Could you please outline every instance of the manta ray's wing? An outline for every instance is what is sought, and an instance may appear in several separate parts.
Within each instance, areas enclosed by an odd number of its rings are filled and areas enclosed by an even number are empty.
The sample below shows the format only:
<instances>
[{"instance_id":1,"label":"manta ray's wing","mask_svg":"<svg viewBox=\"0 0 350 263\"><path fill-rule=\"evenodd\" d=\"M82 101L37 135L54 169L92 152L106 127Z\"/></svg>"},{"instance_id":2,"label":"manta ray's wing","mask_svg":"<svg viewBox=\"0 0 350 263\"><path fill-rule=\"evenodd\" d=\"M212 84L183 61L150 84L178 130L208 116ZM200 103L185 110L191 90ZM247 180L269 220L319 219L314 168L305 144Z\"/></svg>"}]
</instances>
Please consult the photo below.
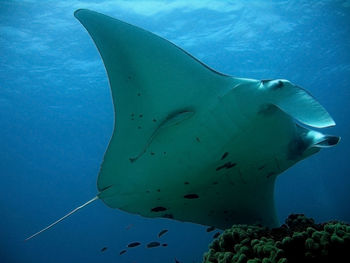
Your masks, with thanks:
<instances>
[{"instance_id":1,"label":"manta ray's wing","mask_svg":"<svg viewBox=\"0 0 350 263\"><path fill-rule=\"evenodd\" d=\"M190 117L204 106L206 107L216 99L218 95L226 92L234 86L239 80L215 71L194 58L183 50L163 38L144 30L121 21L93 11L80 9L74 14L87 30L97 46L105 65L110 82L115 112L115 129L104 159L98 182L98 187L100 191L111 185L120 183L120 177L131 176L133 175L117 174L112 170L117 166L123 166L125 159L129 163L141 157L153 139L162 128L176 124ZM121 149L122 157L115 149Z\"/></svg>"}]
</instances>

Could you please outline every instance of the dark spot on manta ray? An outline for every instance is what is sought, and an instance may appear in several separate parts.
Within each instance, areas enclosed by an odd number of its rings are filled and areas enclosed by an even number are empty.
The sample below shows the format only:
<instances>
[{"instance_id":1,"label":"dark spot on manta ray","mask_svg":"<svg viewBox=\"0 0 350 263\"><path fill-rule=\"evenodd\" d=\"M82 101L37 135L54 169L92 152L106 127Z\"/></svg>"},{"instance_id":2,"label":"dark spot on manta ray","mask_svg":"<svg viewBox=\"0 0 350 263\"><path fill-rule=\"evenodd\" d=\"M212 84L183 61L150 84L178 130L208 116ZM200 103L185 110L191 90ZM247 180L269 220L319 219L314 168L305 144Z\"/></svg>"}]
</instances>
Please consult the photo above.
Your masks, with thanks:
<instances>
[{"instance_id":1,"label":"dark spot on manta ray","mask_svg":"<svg viewBox=\"0 0 350 263\"><path fill-rule=\"evenodd\" d=\"M166 155L166 152L163 152L164 155Z\"/></svg>"},{"instance_id":2,"label":"dark spot on manta ray","mask_svg":"<svg viewBox=\"0 0 350 263\"><path fill-rule=\"evenodd\" d=\"M226 210L224 210L223 213L226 214L229 212Z\"/></svg>"},{"instance_id":3,"label":"dark spot on manta ray","mask_svg":"<svg viewBox=\"0 0 350 263\"><path fill-rule=\"evenodd\" d=\"M167 208L159 206L157 207L155 207L151 209L151 212L157 212L166 211L167 209Z\"/></svg>"},{"instance_id":4,"label":"dark spot on manta ray","mask_svg":"<svg viewBox=\"0 0 350 263\"><path fill-rule=\"evenodd\" d=\"M278 108L275 105L271 104L262 104L260 108L258 114L261 114L266 116L270 116L274 113L275 113Z\"/></svg>"},{"instance_id":5,"label":"dark spot on manta ray","mask_svg":"<svg viewBox=\"0 0 350 263\"><path fill-rule=\"evenodd\" d=\"M143 127L139 126L138 125L138 129L141 129Z\"/></svg>"},{"instance_id":6,"label":"dark spot on manta ray","mask_svg":"<svg viewBox=\"0 0 350 263\"><path fill-rule=\"evenodd\" d=\"M138 116L141 118L144 116L141 114Z\"/></svg>"},{"instance_id":7,"label":"dark spot on manta ray","mask_svg":"<svg viewBox=\"0 0 350 263\"><path fill-rule=\"evenodd\" d=\"M228 162L223 165L216 168L216 171L219 171L224 168L229 169L236 166L238 164L234 163Z\"/></svg>"},{"instance_id":8,"label":"dark spot on manta ray","mask_svg":"<svg viewBox=\"0 0 350 263\"><path fill-rule=\"evenodd\" d=\"M146 193L150 193L150 191L148 190L146 190Z\"/></svg>"},{"instance_id":9,"label":"dark spot on manta ray","mask_svg":"<svg viewBox=\"0 0 350 263\"><path fill-rule=\"evenodd\" d=\"M186 181L186 182L183 183L186 185L188 185L190 183Z\"/></svg>"},{"instance_id":10,"label":"dark spot on manta ray","mask_svg":"<svg viewBox=\"0 0 350 263\"><path fill-rule=\"evenodd\" d=\"M129 244L128 243L127 247L131 248L139 246L141 243L139 242L133 242Z\"/></svg>"},{"instance_id":11,"label":"dark spot on manta ray","mask_svg":"<svg viewBox=\"0 0 350 263\"><path fill-rule=\"evenodd\" d=\"M167 218L172 219L175 217L171 214L166 214L162 215L163 218Z\"/></svg>"},{"instance_id":12,"label":"dark spot on manta ray","mask_svg":"<svg viewBox=\"0 0 350 263\"><path fill-rule=\"evenodd\" d=\"M220 234L220 232L218 232L214 234L213 237L214 239L218 237Z\"/></svg>"},{"instance_id":13,"label":"dark spot on manta ray","mask_svg":"<svg viewBox=\"0 0 350 263\"><path fill-rule=\"evenodd\" d=\"M121 255L127 252L127 250L122 250L122 252L121 250L119 254Z\"/></svg>"},{"instance_id":14,"label":"dark spot on manta ray","mask_svg":"<svg viewBox=\"0 0 350 263\"><path fill-rule=\"evenodd\" d=\"M226 158L227 157L229 153L227 152L226 152L222 155L221 160L222 160Z\"/></svg>"},{"instance_id":15,"label":"dark spot on manta ray","mask_svg":"<svg viewBox=\"0 0 350 263\"><path fill-rule=\"evenodd\" d=\"M200 138L198 137L196 137L196 141L199 142L200 142Z\"/></svg>"},{"instance_id":16,"label":"dark spot on manta ray","mask_svg":"<svg viewBox=\"0 0 350 263\"><path fill-rule=\"evenodd\" d=\"M216 181L211 184L216 185L219 183Z\"/></svg>"},{"instance_id":17,"label":"dark spot on manta ray","mask_svg":"<svg viewBox=\"0 0 350 263\"><path fill-rule=\"evenodd\" d=\"M141 93L138 93L137 96L141 96Z\"/></svg>"},{"instance_id":18,"label":"dark spot on manta ray","mask_svg":"<svg viewBox=\"0 0 350 263\"><path fill-rule=\"evenodd\" d=\"M160 243L155 241L149 243L145 246L148 248L152 248L160 246Z\"/></svg>"},{"instance_id":19,"label":"dark spot on manta ray","mask_svg":"<svg viewBox=\"0 0 350 263\"><path fill-rule=\"evenodd\" d=\"M275 172L271 172L267 174L266 178L270 178L271 176L275 175Z\"/></svg>"},{"instance_id":20,"label":"dark spot on manta ray","mask_svg":"<svg viewBox=\"0 0 350 263\"><path fill-rule=\"evenodd\" d=\"M152 155L155 155L155 153L153 152L149 153Z\"/></svg>"},{"instance_id":21,"label":"dark spot on manta ray","mask_svg":"<svg viewBox=\"0 0 350 263\"><path fill-rule=\"evenodd\" d=\"M160 201L162 199L158 197L157 200Z\"/></svg>"},{"instance_id":22,"label":"dark spot on manta ray","mask_svg":"<svg viewBox=\"0 0 350 263\"><path fill-rule=\"evenodd\" d=\"M153 119L153 122L157 122L157 120L155 119Z\"/></svg>"},{"instance_id":23,"label":"dark spot on manta ray","mask_svg":"<svg viewBox=\"0 0 350 263\"><path fill-rule=\"evenodd\" d=\"M216 229L215 228L214 226L213 226L211 226L207 228L206 231L207 232L211 232Z\"/></svg>"},{"instance_id":24,"label":"dark spot on manta ray","mask_svg":"<svg viewBox=\"0 0 350 263\"><path fill-rule=\"evenodd\" d=\"M200 197L196 194L188 194L183 196L185 197L183 198L190 199L196 199Z\"/></svg>"},{"instance_id":25,"label":"dark spot on manta ray","mask_svg":"<svg viewBox=\"0 0 350 263\"><path fill-rule=\"evenodd\" d=\"M160 192L162 190L158 189L157 188L157 192Z\"/></svg>"},{"instance_id":26,"label":"dark spot on manta ray","mask_svg":"<svg viewBox=\"0 0 350 263\"><path fill-rule=\"evenodd\" d=\"M107 250L109 248L105 247L104 247L99 251L103 252Z\"/></svg>"},{"instance_id":27,"label":"dark spot on manta ray","mask_svg":"<svg viewBox=\"0 0 350 263\"><path fill-rule=\"evenodd\" d=\"M264 167L265 169L265 165L263 165L258 168L259 171L263 169Z\"/></svg>"},{"instance_id":28,"label":"dark spot on manta ray","mask_svg":"<svg viewBox=\"0 0 350 263\"><path fill-rule=\"evenodd\" d=\"M222 170L220 169L226 168L226 165L223 165L218 167L217 166L216 171Z\"/></svg>"},{"instance_id":29,"label":"dark spot on manta ray","mask_svg":"<svg viewBox=\"0 0 350 263\"><path fill-rule=\"evenodd\" d=\"M238 164L234 163L229 162L225 164L227 170L228 169L229 169L237 165Z\"/></svg>"}]
</instances>

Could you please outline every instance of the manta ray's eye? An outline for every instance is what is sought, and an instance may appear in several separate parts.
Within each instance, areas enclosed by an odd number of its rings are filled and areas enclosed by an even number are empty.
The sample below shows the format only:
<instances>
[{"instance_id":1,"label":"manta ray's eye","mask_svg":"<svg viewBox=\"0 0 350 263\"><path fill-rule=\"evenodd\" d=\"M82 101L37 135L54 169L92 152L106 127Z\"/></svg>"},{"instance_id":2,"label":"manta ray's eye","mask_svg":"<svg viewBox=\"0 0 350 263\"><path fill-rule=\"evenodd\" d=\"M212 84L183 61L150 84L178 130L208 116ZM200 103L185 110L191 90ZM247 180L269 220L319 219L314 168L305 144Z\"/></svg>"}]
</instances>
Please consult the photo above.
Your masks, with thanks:
<instances>
[{"instance_id":1,"label":"manta ray's eye","mask_svg":"<svg viewBox=\"0 0 350 263\"><path fill-rule=\"evenodd\" d=\"M276 88L282 88L284 84L283 81L279 80L277 83Z\"/></svg>"},{"instance_id":2,"label":"manta ray's eye","mask_svg":"<svg viewBox=\"0 0 350 263\"><path fill-rule=\"evenodd\" d=\"M281 80L271 80L267 83L267 87L272 89L275 90L282 88L284 86L284 82Z\"/></svg>"}]
</instances>

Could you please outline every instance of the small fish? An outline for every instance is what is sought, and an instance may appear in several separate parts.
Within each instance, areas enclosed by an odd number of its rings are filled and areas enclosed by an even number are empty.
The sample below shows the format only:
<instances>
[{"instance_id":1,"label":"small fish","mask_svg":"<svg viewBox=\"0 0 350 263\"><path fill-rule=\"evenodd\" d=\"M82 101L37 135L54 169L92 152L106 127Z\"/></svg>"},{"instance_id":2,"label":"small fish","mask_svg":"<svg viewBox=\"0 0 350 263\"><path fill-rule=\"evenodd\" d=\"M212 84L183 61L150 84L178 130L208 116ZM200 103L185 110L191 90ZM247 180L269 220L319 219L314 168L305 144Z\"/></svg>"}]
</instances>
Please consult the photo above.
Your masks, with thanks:
<instances>
[{"instance_id":1,"label":"small fish","mask_svg":"<svg viewBox=\"0 0 350 263\"><path fill-rule=\"evenodd\" d=\"M132 224L128 224L130 225L126 226L126 230L128 230L134 225Z\"/></svg>"},{"instance_id":2,"label":"small fish","mask_svg":"<svg viewBox=\"0 0 350 263\"><path fill-rule=\"evenodd\" d=\"M103 252L107 250L107 247L104 247L99 251Z\"/></svg>"},{"instance_id":3,"label":"small fish","mask_svg":"<svg viewBox=\"0 0 350 263\"><path fill-rule=\"evenodd\" d=\"M230 153L226 152L225 152L221 158L221 160L225 159L228 155Z\"/></svg>"},{"instance_id":4,"label":"small fish","mask_svg":"<svg viewBox=\"0 0 350 263\"><path fill-rule=\"evenodd\" d=\"M137 242L133 242L129 244L126 246L130 248L138 246L142 243Z\"/></svg>"},{"instance_id":5,"label":"small fish","mask_svg":"<svg viewBox=\"0 0 350 263\"><path fill-rule=\"evenodd\" d=\"M189 199L196 199L200 197L196 194L186 194L185 196L184 194L184 198Z\"/></svg>"},{"instance_id":6,"label":"small fish","mask_svg":"<svg viewBox=\"0 0 350 263\"><path fill-rule=\"evenodd\" d=\"M206 229L206 232L211 232L216 229L215 228L214 226L213 226L209 227Z\"/></svg>"},{"instance_id":7,"label":"small fish","mask_svg":"<svg viewBox=\"0 0 350 263\"><path fill-rule=\"evenodd\" d=\"M220 234L220 232L218 232L214 234L213 237L214 239L218 237Z\"/></svg>"},{"instance_id":8,"label":"small fish","mask_svg":"<svg viewBox=\"0 0 350 263\"><path fill-rule=\"evenodd\" d=\"M165 243L162 244L163 247L167 247L169 245Z\"/></svg>"},{"instance_id":9,"label":"small fish","mask_svg":"<svg viewBox=\"0 0 350 263\"><path fill-rule=\"evenodd\" d=\"M164 207L155 207L151 209L151 212L158 212L165 211L168 209ZM156 190L159 192L160 192L160 189Z\"/></svg>"},{"instance_id":10,"label":"small fish","mask_svg":"<svg viewBox=\"0 0 350 263\"><path fill-rule=\"evenodd\" d=\"M163 230L161 230L158 235L158 239L159 238L163 235L169 231L165 229Z\"/></svg>"},{"instance_id":11,"label":"small fish","mask_svg":"<svg viewBox=\"0 0 350 263\"><path fill-rule=\"evenodd\" d=\"M127 250L122 250L122 252L121 250L119 254L121 255L127 252Z\"/></svg>"},{"instance_id":12,"label":"small fish","mask_svg":"<svg viewBox=\"0 0 350 263\"><path fill-rule=\"evenodd\" d=\"M157 247L161 244L158 242L151 242L147 244L147 248L150 248Z\"/></svg>"}]
</instances>

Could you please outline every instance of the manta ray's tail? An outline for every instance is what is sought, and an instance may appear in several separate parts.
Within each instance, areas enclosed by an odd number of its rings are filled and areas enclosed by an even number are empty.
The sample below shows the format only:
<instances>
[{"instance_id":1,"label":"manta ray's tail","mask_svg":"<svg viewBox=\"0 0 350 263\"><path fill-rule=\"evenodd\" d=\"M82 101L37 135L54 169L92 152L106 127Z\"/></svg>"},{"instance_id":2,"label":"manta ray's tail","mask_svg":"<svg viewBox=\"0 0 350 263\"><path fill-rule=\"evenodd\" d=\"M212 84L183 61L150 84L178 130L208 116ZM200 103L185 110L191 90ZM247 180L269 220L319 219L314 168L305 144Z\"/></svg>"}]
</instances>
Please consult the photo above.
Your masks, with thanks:
<instances>
[{"instance_id":1,"label":"manta ray's tail","mask_svg":"<svg viewBox=\"0 0 350 263\"><path fill-rule=\"evenodd\" d=\"M55 225L62 221L68 217L82 208L88 205L98 199L99 199L99 196L97 195L92 199L83 204L84 205L79 206L64 216L46 227L32 235L25 239L25 241L29 240L45 231L49 229Z\"/></svg>"}]
</instances>

